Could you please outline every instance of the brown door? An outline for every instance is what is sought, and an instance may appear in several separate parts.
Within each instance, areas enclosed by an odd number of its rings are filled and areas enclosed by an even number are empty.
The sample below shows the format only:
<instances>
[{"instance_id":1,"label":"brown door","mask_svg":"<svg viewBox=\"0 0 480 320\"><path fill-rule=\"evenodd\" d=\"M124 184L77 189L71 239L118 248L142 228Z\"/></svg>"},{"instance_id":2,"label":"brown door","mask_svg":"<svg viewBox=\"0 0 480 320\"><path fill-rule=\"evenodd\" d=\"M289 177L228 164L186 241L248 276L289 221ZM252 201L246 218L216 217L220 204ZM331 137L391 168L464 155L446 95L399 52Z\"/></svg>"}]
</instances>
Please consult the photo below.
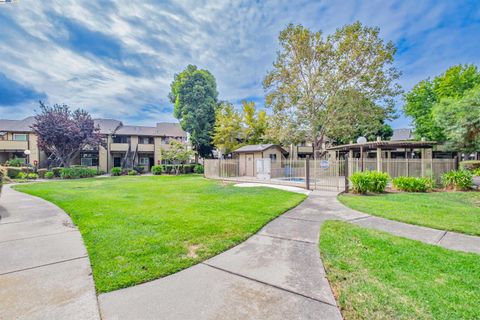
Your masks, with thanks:
<instances>
[{"instance_id":1,"label":"brown door","mask_svg":"<svg viewBox=\"0 0 480 320\"><path fill-rule=\"evenodd\" d=\"M254 176L254 154L246 154L246 175L249 176Z\"/></svg>"}]
</instances>

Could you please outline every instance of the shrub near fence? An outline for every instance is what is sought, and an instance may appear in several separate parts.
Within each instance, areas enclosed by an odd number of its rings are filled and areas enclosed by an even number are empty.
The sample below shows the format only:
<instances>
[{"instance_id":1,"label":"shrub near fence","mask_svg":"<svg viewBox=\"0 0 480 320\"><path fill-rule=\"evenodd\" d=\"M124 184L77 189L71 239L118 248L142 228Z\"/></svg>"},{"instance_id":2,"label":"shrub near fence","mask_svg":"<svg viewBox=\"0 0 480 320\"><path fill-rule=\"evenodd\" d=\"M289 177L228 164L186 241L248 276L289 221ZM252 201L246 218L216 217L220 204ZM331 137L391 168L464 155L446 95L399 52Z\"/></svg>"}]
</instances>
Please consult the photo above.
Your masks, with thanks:
<instances>
[{"instance_id":1,"label":"shrub near fence","mask_svg":"<svg viewBox=\"0 0 480 320\"><path fill-rule=\"evenodd\" d=\"M374 171L367 171L363 172L356 172L349 178L352 183L354 192L364 194L368 192L380 193L384 192L387 185L389 179L389 175L385 173Z\"/></svg>"},{"instance_id":2,"label":"shrub near fence","mask_svg":"<svg viewBox=\"0 0 480 320\"><path fill-rule=\"evenodd\" d=\"M425 192L430 191L434 188L435 184L434 180L430 178L408 177L403 176L392 179L392 183L394 188L400 191L413 192Z\"/></svg>"},{"instance_id":3,"label":"shrub near fence","mask_svg":"<svg viewBox=\"0 0 480 320\"><path fill-rule=\"evenodd\" d=\"M473 176L471 172L466 170L453 170L442 175L442 182L444 186L447 190L464 191L470 190L473 185Z\"/></svg>"}]
</instances>

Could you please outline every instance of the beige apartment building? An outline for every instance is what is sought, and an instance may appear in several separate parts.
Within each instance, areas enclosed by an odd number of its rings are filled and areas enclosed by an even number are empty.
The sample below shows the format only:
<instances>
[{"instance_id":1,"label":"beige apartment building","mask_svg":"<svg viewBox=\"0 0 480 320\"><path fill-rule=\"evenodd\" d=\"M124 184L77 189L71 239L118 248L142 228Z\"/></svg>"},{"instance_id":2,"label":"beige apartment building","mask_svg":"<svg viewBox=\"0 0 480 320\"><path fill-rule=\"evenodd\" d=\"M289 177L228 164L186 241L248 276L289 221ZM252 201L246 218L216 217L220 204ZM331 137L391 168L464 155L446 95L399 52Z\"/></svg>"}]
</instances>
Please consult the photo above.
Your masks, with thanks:
<instances>
[{"instance_id":1,"label":"beige apartment building","mask_svg":"<svg viewBox=\"0 0 480 320\"><path fill-rule=\"evenodd\" d=\"M187 135L177 123L158 123L153 127L124 125L121 121L110 119L95 119L95 124L99 126L101 134L105 137L107 147L95 146L88 150L82 150L74 164L89 166L108 172L114 167L124 167L143 166L147 172L154 165L161 163L162 159L161 152L167 149L169 141L173 139L187 144ZM22 158L24 162L41 168L48 167L51 163L47 154L39 150L36 137L31 128L35 117L28 117L21 120L0 120L0 165L12 158Z\"/></svg>"}]
</instances>

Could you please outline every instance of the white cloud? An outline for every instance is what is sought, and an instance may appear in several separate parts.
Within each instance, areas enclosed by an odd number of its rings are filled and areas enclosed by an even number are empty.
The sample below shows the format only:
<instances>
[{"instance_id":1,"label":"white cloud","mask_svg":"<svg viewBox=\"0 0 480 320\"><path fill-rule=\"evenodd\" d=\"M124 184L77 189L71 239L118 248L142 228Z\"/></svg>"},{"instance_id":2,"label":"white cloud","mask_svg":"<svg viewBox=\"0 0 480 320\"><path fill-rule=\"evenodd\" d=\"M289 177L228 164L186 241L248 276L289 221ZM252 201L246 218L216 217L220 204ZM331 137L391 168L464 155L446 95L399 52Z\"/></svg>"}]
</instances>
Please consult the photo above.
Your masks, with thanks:
<instances>
[{"instance_id":1,"label":"white cloud","mask_svg":"<svg viewBox=\"0 0 480 320\"><path fill-rule=\"evenodd\" d=\"M416 82L430 75L438 74L450 65L464 62L479 63L479 45L475 38L480 30L478 25L479 9L475 6L470 18L477 19L476 25L470 26L455 21L450 16L456 13L459 19L468 14L462 4L431 1L273 1L184 1L178 2L142 1L134 2L125 0L111 3L72 0L48 2L24 0L0 12L0 18L13 19L21 28L15 36L0 34L0 41L6 44L0 48L0 70L16 81L31 84L39 91L47 93L50 103L64 103L85 108L98 116L118 118L145 124L174 118L166 111L143 111L146 119L137 116L144 105L168 106L167 96L173 76L190 63L211 71L216 78L221 99L236 101L243 98L263 96L262 79L274 60L278 33L289 23L302 24L315 30L322 29L326 35L344 24L358 20L368 25L380 26L383 38L408 47L398 54L397 65L404 73L401 83L408 89ZM80 23L90 30L103 33L122 46L122 63L79 51L52 39L68 37L68 31L55 25L54 16ZM32 101L17 107L18 115L31 114ZM126 72L125 68L140 71L136 74ZM403 125L408 123L403 119L396 123Z\"/></svg>"}]
</instances>

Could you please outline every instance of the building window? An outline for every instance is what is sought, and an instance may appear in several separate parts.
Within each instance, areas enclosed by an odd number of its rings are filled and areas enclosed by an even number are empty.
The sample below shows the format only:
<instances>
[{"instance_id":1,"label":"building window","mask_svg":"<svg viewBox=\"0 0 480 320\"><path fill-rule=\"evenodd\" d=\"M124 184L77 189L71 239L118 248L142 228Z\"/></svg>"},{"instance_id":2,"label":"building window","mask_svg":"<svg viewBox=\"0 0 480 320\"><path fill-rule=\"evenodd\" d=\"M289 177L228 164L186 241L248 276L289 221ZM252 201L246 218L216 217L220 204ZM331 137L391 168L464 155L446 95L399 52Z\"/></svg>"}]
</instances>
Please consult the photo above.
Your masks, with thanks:
<instances>
[{"instance_id":1,"label":"building window","mask_svg":"<svg viewBox=\"0 0 480 320\"><path fill-rule=\"evenodd\" d=\"M114 136L113 139L113 143L130 143L130 137L126 136Z\"/></svg>"},{"instance_id":2,"label":"building window","mask_svg":"<svg viewBox=\"0 0 480 320\"><path fill-rule=\"evenodd\" d=\"M139 160L139 165L144 166L148 166L149 164L149 158L147 157L140 157Z\"/></svg>"},{"instance_id":3,"label":"building window","mask_svg":"<svg viewBox=\"0 0 480 320\"><path fill-rule=\"evenodd\" d=\"M152 137L139 137L139 144L154 144L154 138Z\"/></svg>"},{"instance_id":4,"label":"building window","mask_svg":"<svg viewBox=\"0 0 480 320\"><path fill-rule=\"evenodd\" d=\"M27 141L27 134L13 134L13 140L16 141Z\"/></svg>"},{"instance_id":5,"label":"building window","mask_svg":"<svg viewBox=\"0 0 480 320\"><path fill-rule=\"evenodd\" d=\"M269 156L272 161L276 161L277 159L277 155L275 154L270 154Z\"/></svg>"},{"instance_id":6,"label":"building window","mask_svg":"<svg viewBox=\"0 0 480 320\"><path fill-rule=\"evenodd\" d=\"M99 158L98 153L82 153L81 156L81 161L80 161L82 166L98 166L99 164Z\"/></svg>"}]
</instances>

